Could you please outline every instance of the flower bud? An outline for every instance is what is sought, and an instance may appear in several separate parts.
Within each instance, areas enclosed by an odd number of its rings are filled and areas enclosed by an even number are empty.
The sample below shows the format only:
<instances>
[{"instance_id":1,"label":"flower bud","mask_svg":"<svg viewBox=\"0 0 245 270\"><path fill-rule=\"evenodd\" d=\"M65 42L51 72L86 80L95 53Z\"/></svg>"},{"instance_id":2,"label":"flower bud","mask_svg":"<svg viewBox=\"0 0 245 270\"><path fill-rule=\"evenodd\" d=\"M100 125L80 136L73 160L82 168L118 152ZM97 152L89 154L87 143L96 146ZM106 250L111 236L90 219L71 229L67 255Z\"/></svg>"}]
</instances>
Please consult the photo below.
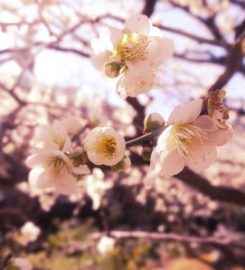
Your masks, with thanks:
<instances>
[{"instance_id":1,"label":"flower bud","mask_svg":"<svg viewBox=\"0 0 245 270\"><path fill-rule=\"evenodd\" d=\"M151 113L145 117L144 122L144 132L150 132L155 130L159 128L164 126L165 124L165 122L161 114L157 113Z\"/></svg>"},{"instance_id":2,"label":"flower bud","mask_svg":"<svg viewBox=\"0 0 245 270\"><path fill-rule=\"evenodd\" d=\"M104 65L104 71L107 76L111 78L114 78L118 76L120 72L121 67L120 64L121 63L115 62L109 62Z\"/></svg>"},{"instance_id":3,"label":"flower bud","mask_svg":"<svg viewBox=\"0 0 245 270\"><path fill-rule=\"evenodd\" d=\"M129 157L127 156L125 156L122 160L112 167L112 170L118 172L126 171L131 165L131 162Z\"/></svg>"},{"instance_id":4,"label":"flower bud","mask_svg":"<svg viewBox=\"0 0 245 270\"><path fill-rule=\"evenodd\" d=\"M71 153L70 152L69 157L72 161L74 166L77 167L81 165L83 165L88 161L86 153L81 151L82 152L77 152Z\"/></svg>"},{"instance_id":5,"label":"flower bud","mask_svg":"<svg viewBox=\"0 0 245 270\"><path fill-rule=\"evenodd\" d=\"M150 161L151 156L153 149L153 148L149 146L145 146L142 150L142 159L145 161Z\"/></svg>"}]
</instances>

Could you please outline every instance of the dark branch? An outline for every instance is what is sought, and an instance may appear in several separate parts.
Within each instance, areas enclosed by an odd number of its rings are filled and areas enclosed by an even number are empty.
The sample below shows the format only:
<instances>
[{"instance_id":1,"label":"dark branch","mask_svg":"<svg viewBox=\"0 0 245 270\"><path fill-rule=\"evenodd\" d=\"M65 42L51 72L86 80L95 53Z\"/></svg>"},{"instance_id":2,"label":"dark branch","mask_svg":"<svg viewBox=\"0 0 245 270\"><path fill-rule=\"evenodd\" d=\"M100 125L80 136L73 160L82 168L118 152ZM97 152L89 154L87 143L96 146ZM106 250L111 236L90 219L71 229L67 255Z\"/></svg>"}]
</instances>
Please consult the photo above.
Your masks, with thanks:
<instances>
[{"instance_id":1,"label":"dark branch","mask_svg":"<svg viewBox=\"0 0 245 270\"><path fill-rule=\"evenodd\" d=\"M202 193L210 197L211 199L223 202L230 203L234 203L243 206L245 206L245 192L235 189L231 187L218 186L214 186L206 179L187 168L185 168L182 172L175 176L179 179L179 180L192 187L196 189Z\"/></svg>"}]
</instances>

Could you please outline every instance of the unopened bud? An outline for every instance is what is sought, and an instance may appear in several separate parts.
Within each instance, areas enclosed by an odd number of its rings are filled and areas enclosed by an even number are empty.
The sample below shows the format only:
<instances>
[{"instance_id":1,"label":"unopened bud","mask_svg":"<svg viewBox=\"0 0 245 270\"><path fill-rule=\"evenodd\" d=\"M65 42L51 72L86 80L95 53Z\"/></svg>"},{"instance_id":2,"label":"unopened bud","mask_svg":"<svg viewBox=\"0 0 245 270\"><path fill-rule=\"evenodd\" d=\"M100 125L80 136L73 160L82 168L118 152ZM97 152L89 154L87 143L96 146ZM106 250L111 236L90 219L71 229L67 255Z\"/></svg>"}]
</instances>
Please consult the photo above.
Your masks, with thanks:
<instances>
[{"instance_id":1,"label":"unopened bud","mask_svg":"<svg viewBox=\"0 0 245 270\"><path fill-rule=\"evenodd\" d=\"M107 76L111 78L114 78L118 76L120 72L121 67L120 63L116 62L109 62L104 65L104 71Z\"/></svg>"},{"instance_id":2,"label":"unopened bud","mask_svg":"<svg viewBox=\"0 0 245 270\"><path fill-rule=\"evenodd\" d=\"M70 159L72 160L74 167L79 167L77 166L83 165L88 161L87 156L85 152L73 152L75 153L70 153L69 156Z\"/></svg>"},{"instance_id":3,"label":"unopened bud","mask_svg":"<svg viewBox=\"0 0 245 270\"><path fill-rule=\"evenodd\" d=\"M118 172L126 171L127 169L131 167L131 162L129 157L127 156L125 156L121 161L116 164L117 165L112 166L112 170Z\"/></svg>"},{"instance_id":4,"label":"unopened bud","mask_svg":"<svg viewBox=\"0 0 245 270\"><path fill-rule=\"evenodd\" d=\"M142 159L145 161L150 161L151 156L153 149L153 148L149 146L145 146L142 150Z\"/></svg>"},{"instance_id":5,"label":"unopened bud","mask_svg":"<svg viewBox=\"0 0 245 270\"><path fill-rule=\"evenodd\" d=\"M151 113L145 117L144 122L144 132L150 132L155 130L159 128L164 126L165 124L165 122L161 114L157 113Z\"/></svg>"}]
</instances>

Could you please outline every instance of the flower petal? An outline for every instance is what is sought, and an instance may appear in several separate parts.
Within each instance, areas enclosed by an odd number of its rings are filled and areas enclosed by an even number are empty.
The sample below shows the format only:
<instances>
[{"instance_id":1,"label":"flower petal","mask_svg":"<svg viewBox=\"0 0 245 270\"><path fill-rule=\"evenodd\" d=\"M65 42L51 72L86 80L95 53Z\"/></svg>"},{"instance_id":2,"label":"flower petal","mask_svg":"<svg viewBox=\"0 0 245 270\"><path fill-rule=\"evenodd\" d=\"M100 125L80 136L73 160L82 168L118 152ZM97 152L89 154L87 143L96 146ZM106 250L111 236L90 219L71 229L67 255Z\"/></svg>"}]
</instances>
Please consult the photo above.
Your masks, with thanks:
<instances>
[{"instance_id":1,"label":"flower petal","mask_svg":"<svg viewBox=\"0 0 245 270\"><path fill-rule=\"evenodd\" d=\"M211 131L209 132L217 130L217 127L216 126L208 115L203 115L199 116L194 122L194 125L200 128L205 131Z\"/></svg>"},{"instance_id":2,"label":"flower petal","mask_svg":"<svg viewBox=\"0 0 245 270\"><path fill-rule=\"evenodd\" d=\"M58 194L69 195L73 194L77 192L78 188L76 180L71 174L67 173L66 173L54 181L54 183L55 189Z\"/></svg>"},{"instance_id":3,"label":"flower petal","mask_svg":"<svg viewBox=\"0 0 245 270\"><path fill-rule=\"evenodd\" d=\"M138 76L129 71L126 71L120 78L117 84L117 89L120 94L125 98L128 96L133 97L135 97L140 94L144 93L148 91L153 87L155 78L153 72L149 71L143 76Z\"/></svg>"},{"instance_id":4,"label":"flower petal","mask_svg":"<svg viewBox=\"0 0 245 270\"><path fill-rule=\"evenodd\" d=\"M90 170L87 165L81 165L77 167L74 167L72 170L72 172L79 175L83 175L90 174L91 171Z\"/></svg>"},{"instance_id":5,"label":"flower petal","mask_svg":"<svg viewBox=\"0 0 245 270\"><path fill-rule=\"evenodd\" d=\"M162 152L160 158L161 170L160 174L161 176L169 178L170 177L177 174L183 170L185 164L184 159L179 156L176 150L171 150L173 151L168 151Z\"/></svg>"},{"instance_id":6,"label":"flower petal","mask_svg":"<svg viewBox=\"0 0 245 270\"><path fill-rule=\"evenodd\" d=\"M47 162L50 157L51 155L52 157L52 152L42 151L40 153L40 151L28 157L26 161L26 165L31 168L33 168L37 166L40 166Z\"/></svg>"},{"instance_id":7,"label":"flower petal","mask_svg":"<svg viewBox=\"0 0 245 270\"><path fill-rule=\"evenodd\" d=\"M174 47L173 43L170 39L159 37L148 37L149 42L147 58L146 60L151 62L153 66L157 66L161 64L171 56L174 52Z\"/></svg>"},{"instance_id":8,"label":"flower petal","mask_svg":"<svg viewBox=\"0 0 245 270\"><path fill-rule=\"evenodd\" d=\"M190 153L186 162L187 165L193 170L197 172L200 172L204 170L212 163L216 160L217 155L217 151L215 146L213 143L209 143L208 142L201 144L197 144L193 145L190 149Z\"/></svg>"},{"instance_id":9,"label":"flower petal","mask_svg":"<svg viewBox=\"0 0 245 270\"><path fill-rule=\"evenodd\" d=\"M112 54L110 51L107 50L99 53L92 52L90 56L91 61L93 65L96 69L100 71L103 70L104 66L105 63L109 61L109 59Z\"/></svg>"},{"instance_id":10,"label":"flower petal","mask_svg":"<svg viewBox=\"0 0 245 270\"><path fill-rule=\"evenodd\" d=\"M125 23L125 28L130 30L131 31L139 34L146 35L148 34L151 28L151 23L147 16L146 15L138 14L136 15L134 15L127 19L127 20Z\"/></svg>"},{"instance_id":11,"label":"flower petal","mask_svg":"<svg viewBox=\"0 0 245 270\"><path fill-rule=\"evenodd\" d=\"M229 124L227 129L221 129L211 133L209 136L210 141L216 145L217 146L222 146L226 144L231 138L233 135L234 131L232 127Z\"/></svg>"},{"instance_id":12,"label":"flower petal","mask_svg":"<svg viewBox=\"0 0 245 270\"><path fill-rule=\"evenodd\" d=\"M200 99L195 99L181 106L177 106L172 113L171 113L167 122L167 124L173 124L171 123L178 124L182 124L194 122L200 114L202 109L203 101Z\"/></svg>"}]
</instances>

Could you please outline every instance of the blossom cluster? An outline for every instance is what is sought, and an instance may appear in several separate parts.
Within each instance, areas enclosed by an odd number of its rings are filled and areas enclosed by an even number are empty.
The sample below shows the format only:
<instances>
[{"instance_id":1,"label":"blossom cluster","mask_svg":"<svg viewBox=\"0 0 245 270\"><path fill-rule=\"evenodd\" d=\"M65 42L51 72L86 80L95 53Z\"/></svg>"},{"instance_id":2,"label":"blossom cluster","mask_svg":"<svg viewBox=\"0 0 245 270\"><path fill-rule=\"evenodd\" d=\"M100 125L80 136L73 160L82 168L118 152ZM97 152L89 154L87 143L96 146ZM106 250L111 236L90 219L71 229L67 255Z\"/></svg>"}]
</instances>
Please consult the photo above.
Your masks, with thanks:
<instances>
[{"instance_id":1,"label":"blossom cluster","mask_svg":"<svg viewBox=\"0 0 245 270\"><path fill-rule=\"evenodd\" d=\"M90 167L104 165L112 167L116 171L124 170L130 166L130 162L125 155L125 139L111 127L97 127L90 129L82 125L78 118L74 117L70 117L62 120L56 121L52 124L45 125L38 128L33 143L33 154L27 158L26 163L31 169L29 176L29 182L32 187L35 188L53 191L59 194L68 195L76 193L78 188L77 183L81 177L90 173ZM92 186L87 185L86 192L90 195ZM93 200L93 195L91 197Z\"/></svg>"},{"instance_id":2,"label":"blossom cluster","mask_svg":"<svg viewBox=\"0 0 245 270\"><path fill-rule=\"evenodd\" d=\"M129 168L131 164L129 157L125 153L126 147L132 145L132 141L128 145L121 133L108 126L98 126L90 129L86 122L76 117L69 117L38 128L33 144L33 153L27 160L27 164L31 169L29 176L29 181L32 187L54 191L58 194L70 195L77 192L77 181L84 179L87 194L92 198L94 210L99 207L105 190L111 187L110 183L103 181L103 174L95 169L91 176L85 177L94 167L107 166L118 172ZM216 147L226 144L232 135L233 131L232 127L229 123L229 113L222 101L225 94L224 90L217 90L205 98L193 100L175 108L166 122L160 114L152 113L145 118L144 125L144 133L149 134L148 139L152 140L150 146L155 148L143 149L142 159L150 161L150 170L149 175L153 180L157 176L168 178L181 172L186 165L193 170L199 172L204 170L216 159L217 153ZM94 51L91 56L92 62L96 68L103 70L107 77L118 77L118 90L124 97L129 96L133 97L150 90L154 82L156 71L163 62L173 54L173 43L168 39L155 35L156 30L145 15L134 15L127 20L123 30L111 28L105 33L101 34L99 40L92 41L92 47ZM155 145L154 137L160 136Z\"/></svg>"}]
</instances>

